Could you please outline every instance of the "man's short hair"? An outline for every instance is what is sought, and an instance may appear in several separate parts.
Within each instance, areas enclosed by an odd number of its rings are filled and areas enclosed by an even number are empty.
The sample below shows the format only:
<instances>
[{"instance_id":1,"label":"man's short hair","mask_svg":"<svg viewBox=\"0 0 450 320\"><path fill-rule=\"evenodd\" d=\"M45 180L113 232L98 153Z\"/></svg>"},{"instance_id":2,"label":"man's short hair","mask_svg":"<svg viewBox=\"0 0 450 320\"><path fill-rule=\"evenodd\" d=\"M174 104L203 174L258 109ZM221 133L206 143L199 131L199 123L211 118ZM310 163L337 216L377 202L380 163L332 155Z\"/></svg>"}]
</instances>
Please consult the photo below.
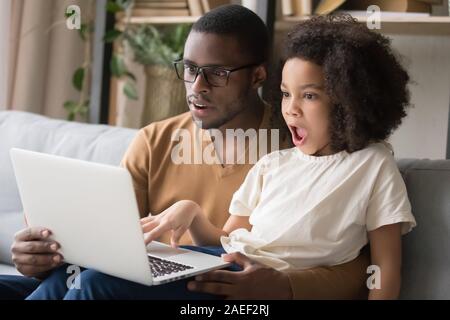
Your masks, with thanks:
<instances>
[{"instance_id":1,"label":"man's short hair","mask_svg":"<svg viewBox=\"0 0 450 320\"><path fill-rule=\"evenodd\" d=\"M208 12L199 19L192 27L192 31L232 36L237 38L245 54L251 57L252 61L246 61L246 63L267 63L269 47L269 38L267 28L259 16L250 10L240 5L225 5L216 8Z\"/></svg>"}]
</instances>

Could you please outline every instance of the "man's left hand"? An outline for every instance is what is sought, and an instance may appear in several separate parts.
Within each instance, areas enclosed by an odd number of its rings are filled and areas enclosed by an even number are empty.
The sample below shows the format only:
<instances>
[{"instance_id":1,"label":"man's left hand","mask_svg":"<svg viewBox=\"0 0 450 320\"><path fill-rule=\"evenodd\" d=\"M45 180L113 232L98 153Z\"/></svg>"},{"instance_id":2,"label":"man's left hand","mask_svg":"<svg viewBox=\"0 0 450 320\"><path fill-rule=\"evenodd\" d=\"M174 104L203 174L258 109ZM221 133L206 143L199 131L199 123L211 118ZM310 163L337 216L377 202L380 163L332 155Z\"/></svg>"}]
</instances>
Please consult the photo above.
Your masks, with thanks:
<instances>
[{"instance_id":1,"label":"man's left hand","mask_svg":"<svg viewBox=\"0 0 450 320\"><path fill-rule=\"evenodd\" d=\"M263 265L248 258L240 253L227 254L222 256L225 261L238 264L244 269L238 272L223 270L216 270L196 277L195 280L188 283L188 290L213 294L222 296L226 299L234 299L238 300L251 299L292 299L292 292L288 276L284 273Z\"/></svg>"}]
</instances>

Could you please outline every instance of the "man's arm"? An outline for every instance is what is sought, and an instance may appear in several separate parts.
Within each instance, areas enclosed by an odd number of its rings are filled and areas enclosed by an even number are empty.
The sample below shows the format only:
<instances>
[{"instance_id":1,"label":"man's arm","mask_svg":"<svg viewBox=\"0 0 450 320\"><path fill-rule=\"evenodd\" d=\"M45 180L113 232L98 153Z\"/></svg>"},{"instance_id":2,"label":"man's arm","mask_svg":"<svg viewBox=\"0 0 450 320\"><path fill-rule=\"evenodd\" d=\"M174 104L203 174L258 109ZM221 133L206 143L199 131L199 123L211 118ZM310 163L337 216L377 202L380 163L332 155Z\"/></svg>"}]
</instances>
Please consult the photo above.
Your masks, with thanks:
<instances>
[{"instance_id":1,"label":"man's arm","mask_svg":"<svg viewBox=\"0 0 450 320\"><path fill-rule=\"evenodd\" d=\"M367 268L370 264L370 253L366 247L357 258L350 262L335 266L329 267L318 267L306 270L298 271L291 271L287 272L293 292L293 299L368 299L368 289L366 283L368 277Z\"/></svg>"},{"instance_id":2,"label":"man's arm","mask_svg":"<svg viewBox=\"0 0 450 320\"><path fill-rule=\"evenodd\" d=\"M131 143L121 161L120 165L128 170L132 177L134 189L136 196L139 212L141 217L146 217L149 213L148 194L149 188L148 177L150 168L151 152L149 144L144 131L140 129Z\"/></svg>"},{"instance_id":3,"label":"man's arm","mask_svg":"<svg viewBox=\"0 0 450 320\"><path fill-rule=\"evenodd\" d=\"M363 250L360 256L350 262L341 265L330 267L319 267L306 270L283 272L262 265L239 253L235 253L223 256L226 261L239 264L244 270L236 272L221 270L213 271L196 277L196 281L189 282L188 289L194 291L204 292L223 296L228 299L367 299L368 291L366 284L367 275L366 270L370 263L370 255L368 250Z\"/></svg>"}]
</instances>

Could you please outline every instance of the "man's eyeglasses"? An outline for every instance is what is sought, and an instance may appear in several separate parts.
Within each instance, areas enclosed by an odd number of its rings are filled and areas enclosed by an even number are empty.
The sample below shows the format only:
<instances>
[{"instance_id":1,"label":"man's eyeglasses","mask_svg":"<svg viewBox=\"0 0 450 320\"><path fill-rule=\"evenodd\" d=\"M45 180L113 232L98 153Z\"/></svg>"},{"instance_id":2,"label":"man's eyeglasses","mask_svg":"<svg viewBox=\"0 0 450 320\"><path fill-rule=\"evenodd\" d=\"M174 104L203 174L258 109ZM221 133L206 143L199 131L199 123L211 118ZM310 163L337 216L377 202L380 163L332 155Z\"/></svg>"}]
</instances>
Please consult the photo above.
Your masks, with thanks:
<instances>
[{"instance_id":1,"label":"man's eyeglasses","mask_svg":"<svg viewBox=\"0 0 450 320\"><path fill-rule=\"evenodd\" d=\"M231 73L240 70L257 66L260 64L250 64L242 66L237 68L231 69L226 69L222 67L210 66L199 67L193 64L185 62L182 60L178 60L173 63L178 77L179 79L189 83L194 83L200 73L202 73L206 82L212 86L217 87L223 87L227 86L229 77Z\"/></svg>"}]
</instances>

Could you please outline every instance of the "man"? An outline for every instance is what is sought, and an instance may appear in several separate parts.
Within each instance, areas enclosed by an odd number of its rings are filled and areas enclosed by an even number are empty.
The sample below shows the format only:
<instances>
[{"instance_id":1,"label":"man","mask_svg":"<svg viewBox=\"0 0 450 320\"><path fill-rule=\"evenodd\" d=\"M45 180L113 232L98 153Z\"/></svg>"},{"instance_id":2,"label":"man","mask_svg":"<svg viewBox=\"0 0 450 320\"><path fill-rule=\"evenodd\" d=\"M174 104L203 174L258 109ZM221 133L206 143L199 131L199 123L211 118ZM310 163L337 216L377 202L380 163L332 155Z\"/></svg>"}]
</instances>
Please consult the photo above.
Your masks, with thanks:
<instances>
[{"instance_id":1,"label":"man","mask_svg":"<svg viewBox=\"0 0 450 320\"><path fill-rule=\"evenodd\" d=\"M140 130L121 162L132 174L141 217L146 217L149 213L158 214L178 200L188 199L197 202L214 225L222 227L228 217L228 208L232 195L238 188L254 163L247 161L243 164L238 161L242 156L250 158L251 148L240 149L233 137L232 143L223 143L220 138L226 136L228 130L268 129L273 125L271 108L260 98L257 92L267 77L266 65L268 52L268 39L266 27L256 14L241 6L229 5L210 11L195 23L186 42L183 60L176 63L177 75L185 81L187 102L190 111L176 117L152 124ZM239 253L227 255L227 260L240 265L243 271L213 271L190 283L187 291L185 282L180 297L207 297L213 295L234 299L367 298L365 280L368 255L364 253L354 261L340 266L298 271L281 272L254 262ZM46 278L51 270L60 265L63 257L54 253L51 242L45 241L51 231L43 228L28 228L18 233L12 249L14 261L19 271L29 277ZM31 298L128 298L145 299L153 296L145 293L148 287L134 284L125 289L121 279L86 273L81 279L83 289L55 295L49 288L55 285L51 280L44 281ZM19 287L11 284L13 280L25 287L20 294L27 295L39 285L39 280L26 278L22 281L0 277L0 283L15 288ZM180 148L179 130L185 133L182 140L190 142L191 149ZM206 163L204 157L212 144L214 163ZM185 233L181 239L180 244L191 244L191 239ZM165 234L161 240L169 243L173 234ZM275 136L271 135L264 143L272 145ZM200 296L190 292L199 292L205 296ZM65 281L58 281L60 286L65 285ZM263 131L256 134L260 139Z\"/></svg>"}]
</instances>

